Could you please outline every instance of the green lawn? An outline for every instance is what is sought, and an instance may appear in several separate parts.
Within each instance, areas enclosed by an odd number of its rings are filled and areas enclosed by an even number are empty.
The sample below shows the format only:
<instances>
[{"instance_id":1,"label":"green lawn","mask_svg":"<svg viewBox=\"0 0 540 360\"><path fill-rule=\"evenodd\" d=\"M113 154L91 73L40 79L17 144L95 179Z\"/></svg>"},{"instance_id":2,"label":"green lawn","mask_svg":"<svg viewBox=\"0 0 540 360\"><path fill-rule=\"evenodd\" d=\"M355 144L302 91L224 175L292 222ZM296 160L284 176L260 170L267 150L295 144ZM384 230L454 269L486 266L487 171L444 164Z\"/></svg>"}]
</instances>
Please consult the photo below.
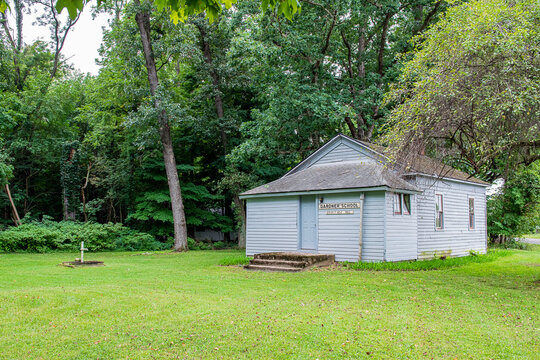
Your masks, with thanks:
<instances>
[{"instance_id":1,"label":"green lawn","mask_svg":"<svg viewBox=\"0 0 540 360\"><path fill-rule=\"evenodd\" d=\"M490 262L470 264L448 270L406 272L337 270L317 270L300 273L266 273L248 272L239 267L223 267L217 265L223 258L241 254L234 251L204 251L181 254L162 253L136 256L131 253L88 254L87 259L105 260L107 267L74 269L56 266L59 262L73 259L77 254L0 254L0 359L119 359L184 358L327 359L331 358L446 359L537 359L540 352L540 246L534 251L518 251Z\"/></svg>"},{"instance_id":2,"label":"green lawn","mask_svg":"<svg viewBox=\"0 0 540 360\"><path fill-rule=\"evenodd\" d=\"M538 234L527 234L520 237L524 238L529 238L540 239L540 233L536 233Z\"/></svg>"}]
</instances>

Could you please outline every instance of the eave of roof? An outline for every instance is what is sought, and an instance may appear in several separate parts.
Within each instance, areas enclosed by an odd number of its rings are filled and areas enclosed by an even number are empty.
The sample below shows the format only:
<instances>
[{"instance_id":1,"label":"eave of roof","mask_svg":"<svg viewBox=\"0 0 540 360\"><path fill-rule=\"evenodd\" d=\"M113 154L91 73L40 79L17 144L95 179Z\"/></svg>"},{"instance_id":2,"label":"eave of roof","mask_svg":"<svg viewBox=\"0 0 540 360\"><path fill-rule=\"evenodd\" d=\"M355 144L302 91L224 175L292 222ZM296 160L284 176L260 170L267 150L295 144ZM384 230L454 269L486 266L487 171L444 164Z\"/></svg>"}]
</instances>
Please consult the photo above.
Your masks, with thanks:
<instances>
[{"instance_id":1,"label":"eave of roof","mask_svg":"<svg viewBox=\"0 0 540 360\"><path fill-rule=\"evenodd\" d=\"M351 162L332 164L316 165L280 178L274 181L242 193L241 196L249 196L265 194L270 194L302 192L325 191L343 189L354 189L380 187L415 192L421 192L418 188L404 180L397 174L378 163Z\"/></svg>"}]
</instances>

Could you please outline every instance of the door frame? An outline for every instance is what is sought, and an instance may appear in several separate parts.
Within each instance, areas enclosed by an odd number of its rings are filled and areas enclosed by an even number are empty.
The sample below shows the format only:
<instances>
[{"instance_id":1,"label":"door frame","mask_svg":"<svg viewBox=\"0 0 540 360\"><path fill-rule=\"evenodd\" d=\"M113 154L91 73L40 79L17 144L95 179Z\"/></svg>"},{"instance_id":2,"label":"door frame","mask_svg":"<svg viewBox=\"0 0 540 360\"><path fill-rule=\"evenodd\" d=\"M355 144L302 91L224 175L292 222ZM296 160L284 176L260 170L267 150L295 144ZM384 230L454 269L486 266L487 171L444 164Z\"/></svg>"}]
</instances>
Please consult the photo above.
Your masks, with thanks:
<instances>
[{"instance_id":1,"label":"door frame","mask_svg":"<svg viewBox=\"0 0 540 360\"><path fill-rule=\"evenodd\" d=\"M302 219L301 210L302 200L302 196L309 196L312 194L308 194L304 195L298 195L297 220L297 235L298 233L297 250L300 252L308 252L313 251L318 252L319 242L319 211L318 204L320 200L320 194L313 194L315 197L314 201L315 211L315 220L316 228L315 235L316 233L315 244L314 249L302 249Z\"/></svg>"}]
</instances>

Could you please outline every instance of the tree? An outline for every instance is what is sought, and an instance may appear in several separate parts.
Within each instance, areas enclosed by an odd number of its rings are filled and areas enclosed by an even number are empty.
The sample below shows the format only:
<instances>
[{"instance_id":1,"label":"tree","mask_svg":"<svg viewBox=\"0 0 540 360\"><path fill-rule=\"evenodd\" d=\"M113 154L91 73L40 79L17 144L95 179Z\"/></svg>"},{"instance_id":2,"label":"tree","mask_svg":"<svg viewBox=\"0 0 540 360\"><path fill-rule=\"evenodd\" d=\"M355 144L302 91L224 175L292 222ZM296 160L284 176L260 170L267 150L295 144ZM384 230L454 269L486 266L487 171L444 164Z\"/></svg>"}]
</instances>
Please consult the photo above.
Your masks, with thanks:
<instances>
[{"instance_id":1,"label":"tree","mask_svg":"<svg viewBox=\"0 0 540 360\"><path fill-rule=\"evenodd\" d=\"M508 239L534 231L540 220L540 160L526 167L521 166L513 172L505 183L500 192L489 197L487 202L488 212L487 223L489 236L491 240L497 243L503 243Z\"/></svg>"},{"instance_id":2,"label":"tree","mask_svg":"<svg viewBox=\"0 0 540 360\"><path fill-rule=\"evenodd\" d=\"M391 125L383 141L392 146L396 156L406 160L419 152L430 151L440 157L447 157L456 165L464 170L491 180L501 176L506 179L521 165L529 165L540 158L539 118L540 114L540 27L540 8L535 0L474 0L449 9L445 17L418 39L412 60L406 63L400 82L396 84L388 95L388 101L398 103L390 117Z\"/></svg>"},{"instance_id":3,"label":"tree","mask_svg":"<svg viewBox=\"0 0 540 360\"><path fill-rule=\"evenodd\" d=\"M160 101L157 95L159 84L158 74L152 44L150 17L152 3L146 1L143 5L139 0L133 0L137 10L135 18L140 33L151 95L154 99L154 106L158 113L158 120L161 140L163 148L163 156L168 180L171 199L175 232L175 238L174 247L176 251L187 251L187 231L182 196L170 132L169 120L166 111L160 108ZM201 0L177 3L179 2L171 0L155 2L159 10L167 9L171 14L171 18L176 21L183 20L189 15L205 12L207 17L214 21L222 10L222 3L229 7L233 4L233 0L221 0L217 1L207 0ZM263 0L262 4L265 8L277 6L279 12L290 18L298 11L298 5L296 0ZM56 7L59 11L66 7L72 19L76 18L83 7L83 1L58 0Z\"/></svg>"},{"instance_id":4,"label":"tree","mask_svg":"<svg viewBox=\"0 0 540 360\"><path fill-rule=\"evenodd\" d=\"M25 217L35 207L37 202L47 203L51 211L61 203L61 199L52 199L52 194L59 181L47 183L45 174L54 173L58 175L60 149L63 136L70 133L69 119L79 104L77 96L79 79L75 77L68 79L64 82L55 82L70 71L62 55L62 49L69 33L78 18L61 20L53 2L38 0L10 0L13 19L4 14L0 14L1 63L0 72L1 85L0 104L1 121L10 126L0 126L0 136L5 140L3 149L9 157L14 170L11 184L5 184L13 210L16 202ZM50 41L39 40L31 44L25 44L23 40L23 14L28 7L37 8L37 23L47 28L50 32Z\"/></svg>"}]
</instances>

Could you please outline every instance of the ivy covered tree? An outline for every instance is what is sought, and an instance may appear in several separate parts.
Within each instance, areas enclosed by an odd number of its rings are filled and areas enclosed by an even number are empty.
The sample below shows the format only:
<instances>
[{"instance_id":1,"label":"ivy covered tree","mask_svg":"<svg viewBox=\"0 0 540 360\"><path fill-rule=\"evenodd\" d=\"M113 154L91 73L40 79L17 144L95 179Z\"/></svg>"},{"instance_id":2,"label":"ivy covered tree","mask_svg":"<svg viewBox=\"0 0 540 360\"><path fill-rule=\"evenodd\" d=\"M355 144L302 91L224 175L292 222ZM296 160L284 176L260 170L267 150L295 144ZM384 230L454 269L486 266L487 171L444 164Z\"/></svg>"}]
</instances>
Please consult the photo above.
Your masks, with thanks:
<instances>
[{"instance_id":1,"label":"ivy covered tree","mask_svg":"<svg viewBox=\"0 0 540 360\"><path fill-rule=\"evenodd\" d=\"M77 210L79 208L81 185L80 181L79 154L79 142L77 141L63 143L60 169L60 177L62 186L63 198L63 214L64 220L76 220Z\"/></svg>"}]
</instances>

